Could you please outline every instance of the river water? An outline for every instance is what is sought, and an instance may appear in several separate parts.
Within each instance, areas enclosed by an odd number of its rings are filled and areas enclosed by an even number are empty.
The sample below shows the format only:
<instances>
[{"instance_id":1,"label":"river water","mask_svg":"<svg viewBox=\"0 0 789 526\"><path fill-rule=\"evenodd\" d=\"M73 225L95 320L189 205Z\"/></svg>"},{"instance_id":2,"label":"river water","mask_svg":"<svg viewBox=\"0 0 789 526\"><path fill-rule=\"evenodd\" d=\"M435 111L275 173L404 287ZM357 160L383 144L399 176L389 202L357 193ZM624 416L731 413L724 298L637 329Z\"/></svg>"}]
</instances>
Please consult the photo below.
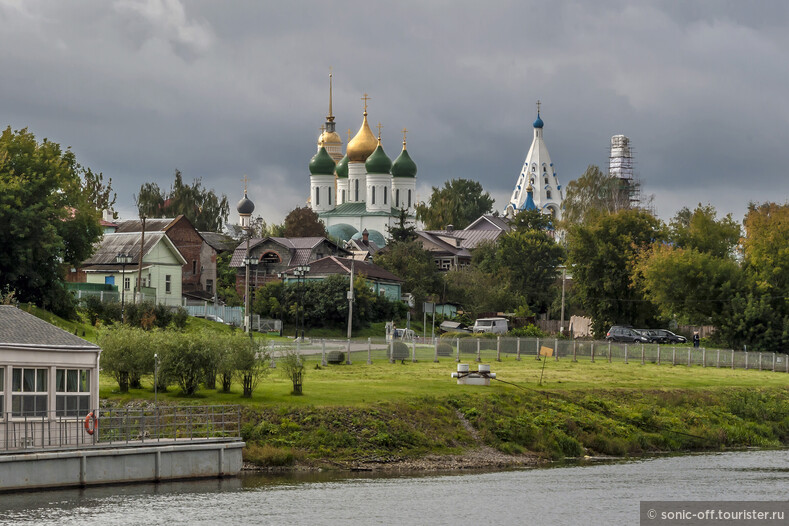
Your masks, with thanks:
<instances>
[{"instance_id":1,"label":"river water","mask_svg":"<svg viewBox=\"0 0 789 526\"><path fill-rule=\"evenodd\" d=\"M638 524L640 500L789 500L789 450L731 452L652 458L643 460L503 471L432 475L386 476L377 475L341 476L320 473L306 475L270 476L248 475L233 479L120 486L0 495L0 524L43 525L93 524L102 526L136 524L242 525L247 524L308 525L337 524L423 524L436 525L479 524L540 524L563 525L592 524Z\"/></svg>"}]
</instances>

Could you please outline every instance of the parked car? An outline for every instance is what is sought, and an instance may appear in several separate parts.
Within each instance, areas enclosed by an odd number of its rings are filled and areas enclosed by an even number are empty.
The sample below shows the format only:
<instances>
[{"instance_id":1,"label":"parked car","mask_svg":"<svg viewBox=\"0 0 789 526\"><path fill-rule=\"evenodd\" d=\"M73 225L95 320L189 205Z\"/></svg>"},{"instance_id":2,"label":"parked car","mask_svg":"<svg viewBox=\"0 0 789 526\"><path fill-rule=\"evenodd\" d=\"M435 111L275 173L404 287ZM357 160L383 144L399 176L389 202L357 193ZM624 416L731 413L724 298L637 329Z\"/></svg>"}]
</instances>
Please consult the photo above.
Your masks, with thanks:
<instances>
[{"instance_id":1,"label":"parked car","mask_svg":"<svg viewBox=\"0 0 789 526\"><path fill-rule=\"evenodd\" d=\"M629 327L619 326L612 326L606 334L606 340L614 342L639 343L650 343L650 338Z\"/></svg>"},{"instance_id":2,"label":"parked car","mask_svg":"<svg viewBox=\"0 0 789 526\"><path fill-rule=\"evenodd\" d=\"M649 331L655 334L655 341L662 343L687 343L687 338L681 335L678 335L668 330L662 329L656 329Z\"/></svg>"},{"instance_id":3,"label":"parked car","mask_svg":"<svg viewBox=\"0 0 789 526\"><path fill-rule=\"evenodd\" d=\"M508 321L504 318L497 317L493 318L480 318L475 321L473 328L473 332L477 333L486 332L500 334L505 334L508 330Z\"/></svg>"}]
</instances>

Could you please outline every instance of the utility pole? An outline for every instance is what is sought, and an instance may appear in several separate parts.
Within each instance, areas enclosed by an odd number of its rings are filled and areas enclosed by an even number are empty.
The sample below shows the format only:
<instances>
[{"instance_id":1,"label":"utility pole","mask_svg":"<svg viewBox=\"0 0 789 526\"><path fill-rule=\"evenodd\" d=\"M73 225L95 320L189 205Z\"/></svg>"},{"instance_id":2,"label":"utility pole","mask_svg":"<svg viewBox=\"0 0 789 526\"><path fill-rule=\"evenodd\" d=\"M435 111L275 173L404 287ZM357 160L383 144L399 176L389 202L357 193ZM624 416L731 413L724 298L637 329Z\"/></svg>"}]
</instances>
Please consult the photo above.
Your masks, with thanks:
<instances>
[{"instance_id":1,"label":"utility pole","mask_svg":"<svg viewBox=\"0 0 789 526\"><path fill-rule=\"evenodd\" d=\"M560 334L564 334L565 307L565 293L566 271L566 266L562 266L562 285L561 308Z\"/></svg>"},{"instance_id":2,"label":"utility pole","mask_svg":"<svg viewBox=\"0 0 789 526\"><path fill-rule=\"evenodd\" d=\"M352 318L354 295L354 262L353 258L351 263L350 280L350 288L348 294L349 309L348 314L347 337L350 341L352 333Z\"/></svg>"},{"instance_id":3,"label":"utility pole","mask_svg":"<svg viewBox=\"0 0 789 526\"><path fill-rule=\"evenodd\" d=\"M142 270L143 266L144 244L145 222L146 218L144 215L140 217L142 222L141 234L140 251L139 258L138 279L138 283L137 290L139 294L139 303L142 303L143 299L142 288ZM136 299L134 303L137 303Z\"/></svg>"}]
</instances>

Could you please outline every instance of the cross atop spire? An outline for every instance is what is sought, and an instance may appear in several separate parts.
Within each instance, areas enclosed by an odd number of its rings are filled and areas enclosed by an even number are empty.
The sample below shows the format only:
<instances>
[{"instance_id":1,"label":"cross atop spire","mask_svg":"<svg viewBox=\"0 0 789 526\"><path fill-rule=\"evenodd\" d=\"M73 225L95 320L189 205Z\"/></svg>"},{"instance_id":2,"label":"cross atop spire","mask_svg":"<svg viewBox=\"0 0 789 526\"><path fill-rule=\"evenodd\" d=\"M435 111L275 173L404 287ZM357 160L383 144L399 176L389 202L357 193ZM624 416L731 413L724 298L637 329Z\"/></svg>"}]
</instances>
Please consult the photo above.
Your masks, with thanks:
<instances>
[{"instance_id":1,"label":"cross atop spire","mask_svg":"<svg viewBox=\"0 0 789 526\"><path fill-rule=\"evenodd\" d=\"M407 148L406 147L406 139L407 129L404 127L402 131L403 133L403 149Z\"/></svg>"},{"instance_id":2,"label":"cross atop spire","mask_svg":"<svg viewBox=\"0 0 789 526\"><path fill-rule=\"evenodd\" d=\"M247 192L247 188L248 178L246 174L245 174L242 180L244 183L244 193L246 197Z\"/></svg>"},{"instance_id":3,"label":"cross atop spire","mask_svg":"<svg viewBox=\"0 0 789 526\"><path fill-rule=\"evenodd\" d=\"M348 141L349 143L351 139L351 135L352 131L350 128L347 131Z\"/></svg>"},{"instance_id":4,"label":"cross atop spire","mask_svg":"<svg viewBox=\"0 0 789 526\"><path fill-rule=\"evenodd\" d=\"M327 120L332 123L334 119L332 107L332 83L333 75L332 68L330 65L330 71L329 78L330 82L329 101L329 111L327 116Z\"/></svg>"},{"instance_id":5,"label":"cross atop spire","mask_svg":"<svg viewBox=\"0 0 789 526\"><path fill-rule=\"evenodd\" d=\"M536 104L537 106L538 117L540 114L540 109L541 103L539 99L538 99Z\"/></svg>"},{"instance_id":6,"label":"cross atop spire","mask_svg":"<svg viewBox=\"0 0 789 526\"><path fill-rule=\"evenodd\" d=\"M363 97L360 99L364 101L364 113L366 116L367 112L367 103L370 98L368 95L369 94L364 93Z\"/></svg>"},{"instance_id":7,"label":"cross atop spire","mask_svg":"<svg viewBox=\"0 0 789 526\"><path fill-rule=\"evenodd\" d=\"M378 132L378 139L380 145L381 137L381 130L383 126L382 125L379 120L378 126L377 124Z\"/></svg>"}]
</instances>

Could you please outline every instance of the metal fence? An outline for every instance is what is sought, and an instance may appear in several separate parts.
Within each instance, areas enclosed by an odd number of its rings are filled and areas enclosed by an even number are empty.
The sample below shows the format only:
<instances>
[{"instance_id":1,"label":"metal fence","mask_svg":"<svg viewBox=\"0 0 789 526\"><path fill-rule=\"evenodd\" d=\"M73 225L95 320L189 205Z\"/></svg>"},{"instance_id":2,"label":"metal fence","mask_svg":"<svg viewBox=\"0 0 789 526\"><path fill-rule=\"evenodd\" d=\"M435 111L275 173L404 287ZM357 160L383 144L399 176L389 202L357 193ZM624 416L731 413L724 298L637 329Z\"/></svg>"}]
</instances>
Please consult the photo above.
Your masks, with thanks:
<instances>
[{"instance_id":1,"label":"metal fence","mask_svg":"<svg viewBox=\"0 0 789 526\"><path fill-rule=\"evenodd\" d=\"M753 369L789 373L789 355L784 353L748 352L720 349L695 348L689 345L651 344L629 344L601 341L585 341L548 338L471 338L454 339L416 339L412 341L388 341L384 338L371 338L360 340L299 339L287 345L305 356L313 356L324 364L337 360L342 352L342 363L369 362L375 360L404 361L456 361L469 360L484 361L534 359L541 359L541 353L550 355L547 359L596 362L651 363L659 365L678 365L741 369ZM282 346L276 344L271 347L274 364Z\"/></svg>"},{"instance_id":2,"label":"metal fence","mask_svg":"<svg viewBox=\"0 0 789 526\"><path fill-rule=\"evenodd\" d=\"M192 441L216 438L238 438L241 433L241 414L239 406L176 406L156 407L151 406L143 408L107 408L93 412L99 416L94 420L83 416L58 417L53 411L35 416L17 416L12 413L0 413L0 452L48 448L82 448L92 446L127 444L141 444L166 441Z\"/></svg>"}]
</instances>

